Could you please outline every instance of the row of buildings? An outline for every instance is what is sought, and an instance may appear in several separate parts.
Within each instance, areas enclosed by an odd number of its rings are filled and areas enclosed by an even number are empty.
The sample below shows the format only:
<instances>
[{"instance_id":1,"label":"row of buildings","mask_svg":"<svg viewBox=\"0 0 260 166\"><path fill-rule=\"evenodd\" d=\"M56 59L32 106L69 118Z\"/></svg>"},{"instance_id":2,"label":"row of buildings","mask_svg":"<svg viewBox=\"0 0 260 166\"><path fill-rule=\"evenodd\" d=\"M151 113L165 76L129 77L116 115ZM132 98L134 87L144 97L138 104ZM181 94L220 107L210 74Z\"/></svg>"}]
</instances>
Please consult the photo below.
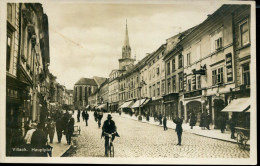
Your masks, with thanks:
<instances>
[{"instance_id":1,"label":"row of buildings","mask_svg":"<svg viewBox=\"0 0 260 166\"><path fill-rule=\"evenodd\" d=\"M171 119L177 116L184 117L184 121L188 122L190 113L194 111L197 117L197 122L200 122L202 114L209 114L215 128L219 128L219 117L230 118L232 114L236 117L240 124L245 127L249 127L250 93L250 65L251 61L250 32L250 5L223 5L200 24L167 39L165 43L152 53L148 54L141 60L134 65L135 59L131 58L131 48L129 42L127 24L126 27L125 42L122 48L122 57L119 61L119 69L112 70L108 78L99 86L95 85L95 88L85 96L85 107L89 106L103 108L108 111L116 111L121 110L132 113L139 113L139 107L141 114L153 116L160 113ZM78 96L80 91L74 89L74 95ZM74 98L74 102L78 101L78 97Z\"/></svg>"},{"instance_id":2,"label":"row of buildings","mask_svg":"<svg viewBox=\"0 0 260 166\"><path fill-rule=\"evenodd\" d=\"M73 105L73 92L69 90L66 90L66 87L58 83L55 76L51 74L48 68L50 64L49 41L48 18L46 14L43 11L42 5L38 3L7 3L7 40L6 44L7 48L6 53L6 146L7 144L6 153L9 155L11 147L18 143L16 139L24 136L26 122L30 120L43 123L51 112L57 109L62 109L62 106L67 105Z\"/></svg>"}]
</instances>

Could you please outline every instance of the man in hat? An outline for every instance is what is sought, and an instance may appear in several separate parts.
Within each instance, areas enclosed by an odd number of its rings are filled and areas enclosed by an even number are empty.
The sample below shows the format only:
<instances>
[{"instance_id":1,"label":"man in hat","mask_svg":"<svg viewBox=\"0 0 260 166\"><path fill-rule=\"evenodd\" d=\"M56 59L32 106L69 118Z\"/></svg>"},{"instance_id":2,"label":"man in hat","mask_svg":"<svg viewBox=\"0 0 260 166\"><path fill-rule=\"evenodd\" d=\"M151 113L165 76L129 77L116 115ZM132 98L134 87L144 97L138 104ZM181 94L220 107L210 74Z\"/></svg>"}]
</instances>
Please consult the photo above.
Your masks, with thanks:
<instances>
[{"instance_id":1,"label":"man in hat","mask_svg":"<svg viewBox=\"0 0 260 166\"><path fill-rule=\"evenodd\" d=\"M173 121L176 125L176 127L175 131L177 132L178 140L178 144L177 145L181 146L181 140L183 129L182 130L183 116L182 118L176 117L178 118L174 118Z\"/></svg>"},{"instance_id":2,"label":"man in hat","mask_svg":"<svg viewBox=\"0 0 260 166\"><path fill-rule=\"evenodd\" d=\"M108 114L107 119L104 123L102 129L102 136L105 136L105 153L106 157L108 155L107 153L108 149L107 148L109 140L109 138L108 134L112 134L112 141L114 140L115 136L119 136L117 132L116 131L116 127L115 123L112 119L112 118L111 114Z\"/></svg>"}]
</instances>

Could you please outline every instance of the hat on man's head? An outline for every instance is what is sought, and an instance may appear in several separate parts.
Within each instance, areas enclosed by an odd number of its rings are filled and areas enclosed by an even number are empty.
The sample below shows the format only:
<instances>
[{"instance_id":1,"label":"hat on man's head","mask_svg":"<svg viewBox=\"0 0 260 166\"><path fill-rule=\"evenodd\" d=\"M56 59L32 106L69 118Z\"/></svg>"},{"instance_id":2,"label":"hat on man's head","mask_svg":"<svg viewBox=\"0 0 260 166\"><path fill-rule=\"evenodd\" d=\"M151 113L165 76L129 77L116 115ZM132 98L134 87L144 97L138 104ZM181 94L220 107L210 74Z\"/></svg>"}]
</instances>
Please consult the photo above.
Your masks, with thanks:
<instances>
[{"instance_id":1,"label":"hat on man's head","mask_svg":"<svg viewBox=\"0 0 260 166\"><path fill-rule=\"evenodd\" d=\"M112 118L111 114L108 114L107 118L109 119L113 119Z\"/></svg>"}]
</instances>

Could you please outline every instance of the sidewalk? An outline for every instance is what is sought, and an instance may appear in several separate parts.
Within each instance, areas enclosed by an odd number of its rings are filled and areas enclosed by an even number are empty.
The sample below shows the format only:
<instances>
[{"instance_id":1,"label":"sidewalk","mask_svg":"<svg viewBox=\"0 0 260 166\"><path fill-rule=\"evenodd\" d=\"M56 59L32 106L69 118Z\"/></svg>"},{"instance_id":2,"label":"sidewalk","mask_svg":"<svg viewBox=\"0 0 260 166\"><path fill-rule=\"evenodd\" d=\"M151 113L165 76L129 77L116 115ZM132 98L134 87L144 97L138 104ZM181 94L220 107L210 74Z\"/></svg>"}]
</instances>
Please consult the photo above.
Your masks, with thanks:
<instances>
[{"instance_id":1,"label":"sidewalk","mask_svg":"<svg viewBox=\"0 0 260 166\"><path fill-rule=\"evenodd\" d=\"M206 130L208 129L203 130L198 126L194 126L193 129L190 129L189 123L183 123L182 127L184 132L187 132L198 135L215 139L226 141L230 142L237 143L236 139L230 139L231 133L230 131L225 131L225 133L221 133L220 129L214 129ZM150 117L149 123L143 116L142 121L143 123L147 123L163 127L163 125L159 125L159 121L155 122L153 117ZM138 116L137 118L134 114L132 117L128 114L123 113L122 112L121 117L126 118L127 118L138 121ZM173 129L175 130L176 125L171 121L173 120L167 120L167 125L168 129ZM118 113L111 113L113 114L111 115L120 116ZM250 140L246 143L249 145L250 145Z\"/></svg>"},{"instance_id":2,"label":"sidewalk","mask_svg":"<svg viewBox=\"0 0 260 166\"><path fill-rule=\"evenodd\" d=\"M54 135L53 142L54 143L50 143L48 140L48 144L53 147L52 153L52 157L60 157L70 148L72 144L70 145L67 144L66 137L65 135L62 136L61 143L58 143L57 135L56 130ZM49 136L48 139L49 141Z\"/></svg>"}]
</instances>

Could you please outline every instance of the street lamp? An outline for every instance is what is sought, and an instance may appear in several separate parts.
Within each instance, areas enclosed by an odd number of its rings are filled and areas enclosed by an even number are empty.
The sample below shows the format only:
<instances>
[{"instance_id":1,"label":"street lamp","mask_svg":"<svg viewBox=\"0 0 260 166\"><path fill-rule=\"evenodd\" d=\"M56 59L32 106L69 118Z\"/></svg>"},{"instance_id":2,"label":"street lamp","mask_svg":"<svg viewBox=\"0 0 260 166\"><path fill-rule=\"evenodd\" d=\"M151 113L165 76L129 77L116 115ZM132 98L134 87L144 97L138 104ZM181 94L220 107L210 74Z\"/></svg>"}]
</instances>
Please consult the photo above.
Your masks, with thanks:
<instances>
[{"instance_id":1,"label":"street lamp","mask_svg":"<svg viewBox=\"0 0 260 166\"><path fill-rule=\"evenodd\" d=\"M139 89L140 94L139 92L140 96L139 97L139 115L138 120L142 121L140 120L142 120L141 111L141 105L140 107L141 103L141 90L144 85L146 85L145 81L142 80L139 85L138 87Z\"/></svg>"}]
</instances>

